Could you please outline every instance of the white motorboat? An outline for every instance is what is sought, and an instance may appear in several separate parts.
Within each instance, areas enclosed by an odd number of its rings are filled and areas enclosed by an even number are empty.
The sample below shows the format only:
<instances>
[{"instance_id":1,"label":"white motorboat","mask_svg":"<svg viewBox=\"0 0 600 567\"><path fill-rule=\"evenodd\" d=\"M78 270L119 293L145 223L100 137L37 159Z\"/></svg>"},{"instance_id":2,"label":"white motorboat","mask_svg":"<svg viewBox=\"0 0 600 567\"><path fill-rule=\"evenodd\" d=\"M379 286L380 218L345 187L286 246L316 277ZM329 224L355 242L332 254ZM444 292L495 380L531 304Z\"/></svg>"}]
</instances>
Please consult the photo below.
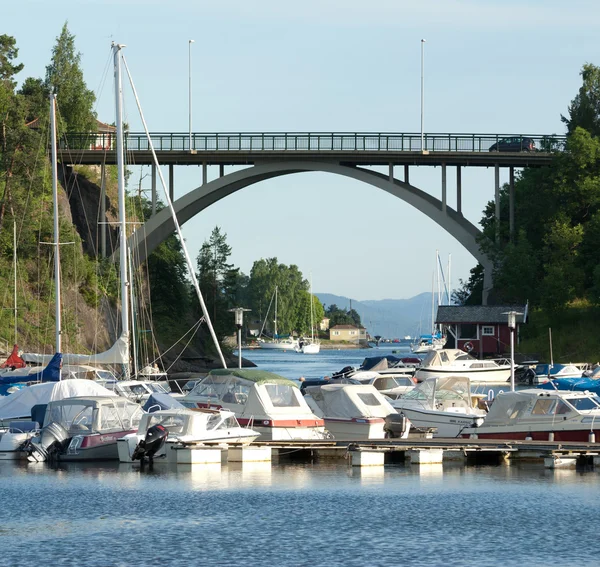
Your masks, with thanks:
<instances>
[{"instance_id":1,"label":"white motorboat","mask_svg":"<svg viewBox=\"0 0 600 567\"><path fill-rule=\"evenodd\" d=\"M537 441L565 441L586 442L600 440L600 397L588 391L577 391L534 389L503 392L496 396L488 414L481 425L463 430L461 436L468 438L520 440L531 439Z\"/></svg>"},{"instance_id":2,"label":"white motorboat","mask_svg":"<svg viewBox=\"0 0 600 567\"><path fill-rule=\"evenodd\" d=\"M168 394L174 397L181 397L181 394L172 394L164 387L162 383L153 381L131 380L117 381L114 387L114 393L139 403L144 404L150 396L156 393L163 394Z\"/></svg>"},{"instance_id":3,"label":"white motorboat","mask_svg":"<svg viewBox=\"0 0 600 567\"><path fill-rule=\"evenodd\" d=\"M34 437L39 434L39 423L31 421L16 421L10 423L8 428L3 432L0 433L0 460L17 460L26 456L22 449L27 442Z\"/></svg>"},{"instance_id":4,"label":"white motorboat","mask_svg":"<svg viewBox=\"0 0 600 567\"><path fill-rule=\"evenodd\" d=\"M228 443L249 444L261 435L256 431L240 426L233 412L226 410L193 410L184 408L161 410L143 415L140 421L138 431L120 438L117 442L120 462L132 462L144 456L144 452L140 447L140 442L145 439L149 429L158 425L165 428L167 432L166 443L153 457L166 457L172 444L179 443L189 444L194 443Z\"/></svg>"},{"instance_id":5,"label":"white motorboat","mask_svg":"<svg viewBox=\"0 0 600 567\"><path fill-rule=\"evenodd\" d=\"M420 366L416 369L415 376L419 382L432 377L461 375L470 378L472 383L504 383L510 381L510 363L509 359L493 360L479 360L461 350L455 349L441 349L443 350L432 351L425 357Z\"/></svg>"},{"instance_id":6,"label":"white motorboat","mask_svg":"<svg viewBox=\"0 0 600 567\"><path fill-rule=\"evenodd\" d=\"M486 411L475 407L476 399L471 395L469 378L462 376L443 376L439 377L428 378L402 397L391 402L396 411L405 415L415 427L427 429L436 428L435 436L442 437L457 437L466 428L482 422L486 415Z\"/></svg>"},{"instance_id":7,"label":"white motorboat","mask_svg":"<svg viewBox=\"0 0 600 567\"><path fill-rule=\"evenodd\" d=\"M314 415L304 399L297 384L276 374L256 369L218 369L210 371L206 377L197 383L193 390L187 395L179 400L185 407L196 408L227 409L234 412L241 426L248 426L260 433L262 440L321 439L326 437L323 419Z\"/></svg>"},{"instance_id":8,"label":"white motorboat","mask_svg":"<svg viewBox=\"0 0 600 567\"><path fill-rule=\"evenodd\" d=\"M348 440L383 439L385 435L385 418L396 411L385 398L372 385L335 384L320 386L308 386L305 391L305 399L314 412L324 419L326 429L333 435L336 440Z\"/></svg>"},{"instance_id":9,"label":"white motorboat","mask_svg":"<svg viewBox=\"0 0 600 567\"><path fill-rule=\"evenodd\" d=\"M117 395L102 397L78 397L65 399L48 403L44 420L44 424L39 436L32 440L28 448L29 460L34 461L56 460L69 461L118 460L117 439L136 431L143 413L140 405Z\"/></svg>"}]
</instances>

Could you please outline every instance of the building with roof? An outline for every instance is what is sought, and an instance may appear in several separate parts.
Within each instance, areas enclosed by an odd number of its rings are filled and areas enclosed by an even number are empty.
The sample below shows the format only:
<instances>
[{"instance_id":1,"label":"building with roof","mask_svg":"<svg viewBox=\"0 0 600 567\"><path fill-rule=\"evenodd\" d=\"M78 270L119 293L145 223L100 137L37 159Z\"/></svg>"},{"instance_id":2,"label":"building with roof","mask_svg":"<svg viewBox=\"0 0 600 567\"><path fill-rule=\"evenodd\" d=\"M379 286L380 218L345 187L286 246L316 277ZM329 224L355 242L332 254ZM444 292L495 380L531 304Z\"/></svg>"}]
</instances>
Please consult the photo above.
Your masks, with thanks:
<instances>
[{"instance_id":1,"label":"building with roof","mask_svg":"<svg viewBox=\"0 0 600 567\"><path fill-rule=\"evenodd\" d=\"M448 337L447 348L458 348L480 357L510 354L510 330L508 324L508 312L512 311L516 312L515 344L518 344L519 332L519 326L527 322L528 312L528 304L523 305L483 306L476 305L470 306L452 306L440 305L437 310L436 323L444 328L444 332Z\"/></svg>"},{"instance_id":2,"label":"building with roof","mask_svg":"<svg viewBox=\"0 0 600 567\"><path fill-rule=\"evenodd\" d=\"M342 341L358 343L367 341L367 333L365 327L358 327L354 325L337 325L329 329L329 337L332 342L340 342Z\"/></svg>"}]
</instances>

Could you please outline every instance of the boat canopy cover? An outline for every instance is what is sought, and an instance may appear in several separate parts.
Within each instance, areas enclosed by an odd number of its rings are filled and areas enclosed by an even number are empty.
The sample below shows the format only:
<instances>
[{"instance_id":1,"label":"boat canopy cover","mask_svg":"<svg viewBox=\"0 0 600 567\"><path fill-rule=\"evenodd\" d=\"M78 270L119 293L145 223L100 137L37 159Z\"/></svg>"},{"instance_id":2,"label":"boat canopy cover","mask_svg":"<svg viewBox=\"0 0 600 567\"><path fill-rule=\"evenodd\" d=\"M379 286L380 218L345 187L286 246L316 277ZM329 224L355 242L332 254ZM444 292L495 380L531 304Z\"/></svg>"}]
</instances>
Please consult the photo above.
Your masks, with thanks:
<instances>
[{"instance_id":1,"label":"boat canopy cover","mask_svg":"<svg viewBox=\"0 0 600 567\"><path fill-rule=\"evenodd\" d=\"M267 371L256 369L216 369L210 371L207 377L226 376L234 376L257 384L268 383L278 383L298 387L298 384L288 379L276 374Z\"/></svg>"},{"instance_id":2,"label":"boat canopy cover","mask_svg":"<svg viewBox=\"0 0 600 567\"><path fill-rule=\"evenodd\" d=\"M538 388L548 390L554 390L587 391L600 395L600 380L591 378L557 378L538 386Z\"/></svg>"},{"instance_id":3,"label":"boat canopy cover","mask_svg":"<svg viewBox=\"0 0 600 567\"><path fill-rule=\"evenodd\" d=\"M185 407L176 399L167 393L162 393L156 392L149 396L142 409L146 412L152 413L160 410L175 409L184 409Z\"/></svg>"},{"instance_id":4,"label":"boat canopy cover","mask_svg":"<svg viewBox=\"0 0 600 567\"><path fill-rule=\"evenodd\" d=\"M538 376L550 376L562 374L577 374L581 375L581 370L574 365L570 364L566 365L558 363L552 364L536 364L535 371Z\"/></svg>"},{"instance_id":5,"label":"boat canopy cover","mask_svg":"<svg viewBox=\"0 0 600 567\"><path fill-rule=\"evenodd\" d=\"M62 356L61 353L56 353L45 368L39 372L23 375L23 374L11 376L10 373L0 377L0 385L13 384L27 382L56 382L60 381L61 363Z\"/></svg>"},{"instance_id":6,"label":"boat canopy cover","mask_svg":"<svg viewBox=\"0 0 600 567\"><path fill-rule=\"evenodd\" d=\"M0 399L0 420L15 418L30 417L32 406L40 404L47 404L52 401L73 397L86 396L114 396L111 391L90 380L73 379L58 382L38 384L23 388L16 392Z\"/></svg>"},{"instance_id":7,"label":"boat canopy cover","mask_svg":"<svg viewBox=\"0 0 600 567\"><path fill-rule=\"evenodd\" d=\"M26 362L19 356L18 351L18 346L19 345L15 344L11 353L7 359L0 367L1 368L23 368L26 366Z\"/></svg>"},{"instance_id":8,"label":"boat canopy cover","mask_svg":"<svg viewBox=\"0 0 600 567\"><path fill-rule=\"evenodd\" d=\"M441 349L439 350L434 350L429 352L423 360L422 365L423 367L436 366L442 366L449 365L460 357L463 360L469 359L470 360L475 360L474 358L463 351L458 349Z\"/></svg>"},{"instance_id":9,"label":"boat canopy cover","mask_svg":"<svg viewBox=\"0 0 600 567\"><path fill-rule=\"evenodd\" d=\"M86 365L109 364L129 364L129 333L121 335L117 341L107 351L100 353L88 355L63 353L63 364ZM31 353L24 353L23 356L24 361L41 364L48 363L52 357L50 355Z\"/></svg>"},{"instance_id":10,"label":"boat canopy cover","mask_svg":"<svg viewBox=\"0 0 600 567\"><path fill-rule=\"evenodd\" d=\"M330 385L309 387L305 390L312 398L325 418L340 418L345 419L378 417L384 418L388 415L396 412L389 402L371 385L331 384Z\"/></svg>"}]
</instances>

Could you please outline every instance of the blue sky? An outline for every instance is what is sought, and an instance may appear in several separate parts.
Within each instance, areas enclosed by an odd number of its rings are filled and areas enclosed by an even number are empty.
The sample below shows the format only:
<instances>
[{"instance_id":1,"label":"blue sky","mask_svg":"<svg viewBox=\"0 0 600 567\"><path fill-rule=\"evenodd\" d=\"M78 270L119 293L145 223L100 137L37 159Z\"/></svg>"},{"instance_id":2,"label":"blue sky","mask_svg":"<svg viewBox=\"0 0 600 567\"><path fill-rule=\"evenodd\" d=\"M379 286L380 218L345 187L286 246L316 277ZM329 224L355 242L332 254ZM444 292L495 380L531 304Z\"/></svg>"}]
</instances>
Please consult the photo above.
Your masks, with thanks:
<instances>
[{"instance_id":1,"label":"blue sky","mask_svg":"<svg viewBox=\"0 0 600 567\"><path fill-rule=\"evenodd\" d=\"M24 69L19 78L42 77L65 19L76 38L86 82L97 94L99 119L114 122L112 71L110 57L110 41L127 44L125 53L151 132L188 132L188 40L192 38L193 128L195 132L329 131L420 132L420 40L425 37L425 132L546 134L565 132L559 119L580 86L579 70L585 62L597 63L600 41L597 31L600 4L592 1L432 0L425 2L394 0L304 0L300 2L222 0L218 2L129 0L24 1L3 6L2 32L15 37ZM231 260L247 274L256 259L276 256L281 263L297 264L307 277L312 273L314 291L348 296L357 300L409 297L430 289L436 248L445 262L452 256L452 284L466 278L476 261L435 223L402 201L370 186L324 174L301 174L264 182L225 198L184 225L184 235L193 258L216 225L226 232L233 251ZM463 213L472 223L479 223L485 203L493 197L494 169L463 170ZM411 183L439 197L441 193L441 169L412 167ZM201 168L180 166L175 169L176 198L201 184ZM141 129L131 96L126 102L126 118L134 131ZM455 173L448 171L449 206L455 207ZM344 246L329 244L333 235L345 235ZM140 174L137 170L130 180L137 185ZM218 176L217 168L209 169L209 178ZM508 181L508 171L502 171L501 182Z\"/></svg>"}]
</instances>

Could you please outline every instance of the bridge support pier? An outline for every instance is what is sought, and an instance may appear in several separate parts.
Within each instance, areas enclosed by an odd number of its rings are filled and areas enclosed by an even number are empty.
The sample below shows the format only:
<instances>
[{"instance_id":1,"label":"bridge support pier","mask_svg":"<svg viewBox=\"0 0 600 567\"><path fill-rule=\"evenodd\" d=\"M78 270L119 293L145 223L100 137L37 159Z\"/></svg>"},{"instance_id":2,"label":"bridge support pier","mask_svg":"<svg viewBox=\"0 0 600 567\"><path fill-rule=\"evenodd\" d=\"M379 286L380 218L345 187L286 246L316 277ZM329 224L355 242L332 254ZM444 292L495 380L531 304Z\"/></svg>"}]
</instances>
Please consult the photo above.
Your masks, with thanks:
<instances>
[{"instance_id":1,"label":"bridge support pier","mask_svg":"<svg viewBox=\"0 0 600 567\"><path fill-rule=\"evenodd\" d=\"M152 210L152 216L156 215L157 196L156 187L156 181L157 177L156 172L156 166L154 163L151 167L151 188Z\"/></svg>"},{"instance_id":2,"label":"bridge support pier","mask_svg":"<svg viewBox=\"0 0 600 567\"><path fill-rule=\"evenodd\" d=\"M457 201L457 213L462 215L462 194L461 175L462 171L461 166L457 166L456 179Z\"/></svg>"},{"instance_id":3,"label":"bridge support pier","mask_svg":"<svg viewBox=\"0 0 600 567\"><path fill-rule=\"evenodd\" d=\"M441 200L442 204L442 212L445 214L447 210L447 175L446 164L442 162L442 196Z\"/></svg>"},{"instance_id":4,"label":"bridge support pier","mask_svg":"<svg viewBox=\"0 0 600 567\"><path fill-rule=\"evenodd\" d=\"M509 231L511 243L514 239L515 223L514 194L514 167L511 166L509 170Z\"/></svg>"},{"instance_id":5,"label":"bridge support pier","mask_svg":"<svg viewBox=\"0 0 600 567\"><path fill-rule=\"evenodd\" d=\"M394 167L392 163L390 163L389 166L389 181L392 182L393 182L394 178Z\"/></svg>"},{"instance_id":6,"label":"bridge support pier","mask_svg":"<svg viewBox=\"0 0 600 567\"><path fill-rule=\"evenodd\" d=\"M202 185L205 185L207 182L207 164L208 163L204 162L202 164Z\"/></svg>"},{"instance_id":7,"label":"bridge support pier","mask_svg":"<svg viewBox=\"0 0 600 567\"><path fill-rule=\"evenodd\" d=\"M499 244L500 238L500 183L499 164L495 164L495 226L496 224L495 238L496 244Z\"/></svg>"},{"instance_id":8,"label":"bridge support pier","mask_svg":"<svg viewBox=\"0 0 600 567\"><path fill-rule=\"evenodd\" d=\"M223 177L224 175L224 166L225 165L221 164L219 166L219 177Z\"/></svg>"},{"instance_id":9,"label":"bridge support pier","mask_svg":"<svg viewBox=\"0 0 600 567\"><path fill-rule=\"evenodd\" d=\"M172 203L174 200L174 168L173 164L169 164L169 196Z\"/></svg>"},{"instance_id":10,"label":"bridge support pier","mask_svg":"<svg viewBox=\"0 0 600 567\"><path fill-rule=\"evenodd\" d=\"M408 184L409 184L409 167L410 166L406 165L404 167L404 182Z\"/></svg>"},{"instance_id":11,"label":"bridge support pier","mask_svg":"<svg viewBox=\"0 0 600 567\"><path fill-rule=\"evenodd\" d=\"M105 164L101 164L101 180L100 203L100 254L102 258L106 258L106 168Z\"/></svg>"}]
</instances>

